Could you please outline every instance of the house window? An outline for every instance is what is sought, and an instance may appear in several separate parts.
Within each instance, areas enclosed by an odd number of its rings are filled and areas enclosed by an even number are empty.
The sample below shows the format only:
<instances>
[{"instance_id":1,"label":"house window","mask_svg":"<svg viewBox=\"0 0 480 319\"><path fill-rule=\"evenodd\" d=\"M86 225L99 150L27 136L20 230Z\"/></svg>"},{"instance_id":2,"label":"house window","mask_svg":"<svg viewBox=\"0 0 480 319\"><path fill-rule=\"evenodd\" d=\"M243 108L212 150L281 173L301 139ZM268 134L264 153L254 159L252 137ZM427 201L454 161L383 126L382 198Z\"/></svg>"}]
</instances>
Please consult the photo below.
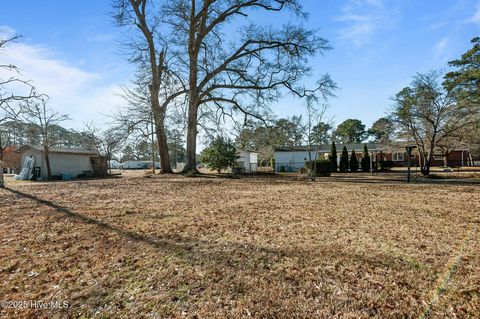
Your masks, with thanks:
<instances>
[{"instance_id":1,"label":"house window","mask_svg":"<svg viewBox=\"0 0 480 319\"><path fill-rule=\"evenodd\" d=\"M395 151L392 155L392 160L395 161L404 161L404 153L396 152Z\"/></svg>"},{"instance_id":2,"label":"house window","mask_svg":"<svg viewBox=\"0 0 480 319\"><path fill-rule=\"evenodd\" d=\"M441 155L437 154L434 154L433 157L434 160L442 160L444 159L443 155L439 154Z\"/></svg>"}]
</instances>

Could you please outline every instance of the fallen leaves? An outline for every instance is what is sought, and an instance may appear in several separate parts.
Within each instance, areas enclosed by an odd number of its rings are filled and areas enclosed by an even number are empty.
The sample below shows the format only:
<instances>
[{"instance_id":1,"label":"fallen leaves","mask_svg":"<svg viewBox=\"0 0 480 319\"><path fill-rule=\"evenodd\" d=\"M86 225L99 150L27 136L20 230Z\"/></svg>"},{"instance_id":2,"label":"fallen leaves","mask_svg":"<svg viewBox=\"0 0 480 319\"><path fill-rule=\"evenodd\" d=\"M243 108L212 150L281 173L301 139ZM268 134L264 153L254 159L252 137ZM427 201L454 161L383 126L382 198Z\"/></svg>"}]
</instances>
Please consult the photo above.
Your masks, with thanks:
<instances>
[{"instance_id":1,"label":"fallen leaves","mask_svg":"<svg viewBox=\"0 0 480 319\"><path fill-rule=\"evenodd\" d=\"M0 313L13 317L85 318L94 317L130 318L139 317L316 317L320 318L389 317L418 317L447 262L457 250L470 223L480 218L480 192L477 186L389 183L364 183L352 180L319 179L317 183L268 178L220 179L153 176L147 179L134 176L128 178L84 181L12 184L16 192L0 189L0 286L0 300L28 300L38 297L69 301L71 308L59 310L45 309L24 310L0 309ZM474 317L480 313L480 249L477 235L472 242L445 292L432 310L431 317Z\"/></svg>"}]
</instances>

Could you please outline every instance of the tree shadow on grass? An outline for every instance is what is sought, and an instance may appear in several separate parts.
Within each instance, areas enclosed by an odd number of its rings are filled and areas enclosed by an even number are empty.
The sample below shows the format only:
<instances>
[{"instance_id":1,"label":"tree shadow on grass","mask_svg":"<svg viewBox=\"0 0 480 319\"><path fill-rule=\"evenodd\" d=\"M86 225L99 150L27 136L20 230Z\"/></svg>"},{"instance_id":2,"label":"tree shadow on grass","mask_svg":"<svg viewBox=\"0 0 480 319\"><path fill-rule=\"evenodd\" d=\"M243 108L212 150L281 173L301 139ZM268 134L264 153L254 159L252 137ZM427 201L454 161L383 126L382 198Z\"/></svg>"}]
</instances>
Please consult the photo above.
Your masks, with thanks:
<instances>
[{"instance_id":1,"label":"tree shadow on grass","mask_svg":"<svg viewBox=\"0 0 480 319\"><path fill-rule=\"evenodd\" d=\"M322 182L362 184L406 185L410 185L407 182L407 174L397 174L374 176L376 175L356 175L357 173L351 173L343 175L337 175L329 177L318 177L316 181ZM464 180L442 179L433 179L417 176L412 176L411 185L447 185L468 186L479 185L480 182L476 180Z\"/></svg>"},{"instance_id":2,"label":"tree shadow on grass","mask_svg":"<svg viewBox=\"0 0 480 319\"><path fill-rule=\"evenodd\" d=\"M299 253L292 250L274 249L263 247L245 243L236 243L230 242L217 244L196 238L185 238L177 235L161 237L153 236L126 230L98 219L87 216L57 204L52 201L40 198L34 195L26 193L7 187L5 189L21 198L31 200L56 210L57 212L62 213L67 217L80 221L86 224L94 225L104 230L113 232L124 238L135 242L148 244L150 246L161 251L175 255L198 265L198 261L212 261L229 266L237 266L245 270L245 264L236 264L228 253L222 251L222 247L229 246L228 249L241 258L251 257L254 265L256 259L263 260L266 258L274 260L286 256L293 257Z\"/></svg>"},{"instance_id":3,"label":"tree shadow on grass","mask_svg":"<svg viewBox=\"0 0 480 319\"><path fill-rule=\"evenodd\" d=\"M45 199L7 187L6 190L22 198L31 200L54 209L67 217L90 225L94 225L106 231L114 232L121 237L134 242L146 244L165 253L172 254L192 265L212 264L222 267L232 268L237 271L256 272L260 270L268 270L263 267L267 264L271 266L277 263L281 263L284 258L292 258L301 263L302 260L307 262L311 259L323 259L327 260L331 258L346 258L357 262L370 264L378 267L378 261L386 259L384 265L394 266L399 261L387 256L373 254L368 258L362 254L358 255L339 251L327 245L323 246L314 253L293 245L288 248L269 248L243 242L213 242L192 237L186 238L178 235L161 237L139 233L124 229L95 218L84 215Z\"/></svg>"}]
</instances>

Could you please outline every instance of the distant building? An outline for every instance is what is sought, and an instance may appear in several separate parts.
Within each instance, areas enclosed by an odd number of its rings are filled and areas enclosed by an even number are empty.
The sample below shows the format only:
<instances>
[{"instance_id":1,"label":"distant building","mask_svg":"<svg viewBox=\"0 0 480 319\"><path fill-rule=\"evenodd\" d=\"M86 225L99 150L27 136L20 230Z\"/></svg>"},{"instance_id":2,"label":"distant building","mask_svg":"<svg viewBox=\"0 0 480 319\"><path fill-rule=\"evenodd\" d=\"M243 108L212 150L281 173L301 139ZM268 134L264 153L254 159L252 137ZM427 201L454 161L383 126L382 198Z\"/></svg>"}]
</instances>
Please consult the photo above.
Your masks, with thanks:
<instances>
[{"instance_id":1,"label":"distant building","mask_svg":"<svg viewBox=\"0 0 480 319\"><path fill-rule=\"evenodd\" d=\"M236 167L237 172L242 173L248 173L246 174L254 173L257 171L258 165L258 153L244 150L237 150L237 157L238 155L237 164L237 169Z\"/></svg>"},{"instance_id":2,"label":"distant building","mask_svg":"<svg viewBox=\"0 0 480 319\"><path fill-rule=\"evenodd\" d=\"M111 160L109 161L108 162L109 168L112 169L121 169L123 168L123 164L119 162L116 160Z\"/></svg>"},{"instance_id":3,"label":"distant building","mask_svg":"<svg viewBox=\"0 0 480 319\"><path fill-rule=\"evenodd\" d=\"M118 164L121 165L123 169L147 169L152 168L152 161L136 161L130 160L132 161L126 161L122 163ZM159 162L155 162L155 168L158 169L161 167Z\"/></svg>"},{"instance_id":4,"label":"distant building","mask_svg":"<svg viewBox=\"0 0 480 319\"><path fill-rule=\"evenodd\" d=\"M49 150L49 159L52 176L69 176L71 179L87 172L93 173L94 170L92 166L91 157L98 157L98 154L94 151L82 149L50 147ZM44 155L43 147L34 145L26 145L17 149L16 153L20 155L21 173L24 173L26 168L30 171L25 173L28 178L24 179L30 179L31 175L35 175L35 177L47 178L48 176ZM30 165L32 167L25 167Z\"/></svg>"},{"instance_id":5,"label":"distant building","mask_svg":"<svg viewBox=\"0 0 480 319\"><path fill-rule=\"evenodd\" d=\"M458 166L475 166L469 149L460 147L459 147L448 153L447 159L440 149L434 150L431 161L431 166L444 166L446 161L450 167ZM389 161L393 162L392 163L393 167L404 167L408 165L408 157L405 148L401 147L392 147L391 148L387 148L381 153L381 157L377 160ZM419 157L414 153L411 159L411 166L419 166Z\"/></svg>"},{"instance_id":6,"label":"distant building","mask_svg":"<svg viewBox=\"0 0 480 319\"><path fill-rule=\"evenodd\" d=\"M305 162L310 159L307 146L294 146L292 147L279 147L274 150L275 166L275 171L280 171L293 172L305 167ZM383 161L389 161L393 167L406 167L408 164L408 159L405 148L401 146L388 146L372 143L366 143L367 147L372 159L373 164ZM469 149L459 147L450 153L447 160L449 166L472 166L473 163ZM364 143L358 143L354 144L336 144L337 154L337 162L339 162L343 147L346 146L350 158L352 150L355 150L357 158L360 161L363 155ZM331 151L331 145L318 145L318 159L328 159ZM444 166L444 155L438 150L433 154L431 166ZM412 166L419 165L419 161L418 156L412 156L411 160ZM315 156L316 146L311 146L311 152L312 160Z\"/></svg>"},{"instance_id":7,"label":"distant building","mask_svg":"<svg viewBox=\"0 0 480 319\"><path fill-rule=\"evenodd\" d=\"M305 162L310 160L308 146L294 146L292 147L279 147L274 150L275 164L275 171L285 170L287 172L293 172L305 167ZM357 144L336 144L337 154L337 162L339 162L341 153L344 146L346 146L350 158L351 150L355 150L358 159L361 159L363 151L364 145L362 142ZM317 159L328 159L331 151L331 144L326 144L327 145L311 146L310 152L312 160L315 158L315 151L318 149ZM367 143L367 145L369 152L379 153L383 150L380 145L372 143Z\"/></svg>"},{"instance_id":8,"label":"distant building","mask_svg":"<svg viewBox=\"0 0 480 319\"><path fill-rule=\"evenodd\" d=\"M4 173L7 174L14 174L19 172L20 170L21 165L20 160L20 156L19 154L15 152L17 148L13 146L7 146L7 147L3 149L2 156L3 154L3 160L2 158Z\"/></svg>"}]
</instances>

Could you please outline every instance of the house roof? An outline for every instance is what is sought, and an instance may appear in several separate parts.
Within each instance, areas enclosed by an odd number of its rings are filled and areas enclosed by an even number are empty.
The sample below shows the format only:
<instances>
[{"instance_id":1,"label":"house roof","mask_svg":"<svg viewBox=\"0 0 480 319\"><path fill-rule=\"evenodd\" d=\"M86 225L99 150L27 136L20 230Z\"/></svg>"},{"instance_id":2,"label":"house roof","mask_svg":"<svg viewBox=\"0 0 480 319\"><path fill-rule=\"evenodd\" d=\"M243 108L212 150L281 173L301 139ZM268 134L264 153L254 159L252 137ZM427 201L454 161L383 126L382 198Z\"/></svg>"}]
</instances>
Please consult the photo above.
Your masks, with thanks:
<instances>
[{"instance_id":1,"label":"house roof","mask_svg":"<svg viewBox=\"0 0 480 319\"><path fill-rule=\"evenodd\" d=\"M345 145L348 150L363 151L364 144L366 144L369 151L380 151L384 150L384 147L378 144L373 143L353 143L351 144L340 144L336 145L337 152L341 152L341 151ZM281 152L304 151L308 151L308 146L294 146L290 147L279 147L275 148L274 152ZM327 153L331 151L331 144L325 144L321 145L318 145L318 151L323 153L323 152ZM315 151L317 147L316 145L311 145L311 151Z\"/></svg>"},{"instance_id":2,"label":"house roof","mask_svg":"<svg viewBox=\"0 0 480 319\"><path fill-rule=\"evenodd\" d=\"M244 152L252 154L258 154L258 152L254 151L253 151L242 149L237 148L236 151L238 153Z\"/></svg>"},{"instance_id":3,"label":"house roof","mask_svg":"<svg viewBox=\"0 0 480 319\"><path fill-rule=\"evenodd\" d=\"M99 154L95 151L85 149L75 148L69 148L53 147L49 147L49 153L58 153L69 154L90 155L95 156ZM43 147L38 145L25 145L16 150L17 153L23 152L25 150L29 149L33 149L38 151L43 152Z\"/></svg>"},{"instance_id":4,"label":"house roof","mask_svg":"<svg viewBox=\"0 0 480 319\"><path fill-rule=\"evenodd\" d=\"M119 164L148 164L152 163L152 161L144 160L130 160L126 161ZM159 163L161 162L155 161L155 163Z\"/></svg>"}]
</instances>

